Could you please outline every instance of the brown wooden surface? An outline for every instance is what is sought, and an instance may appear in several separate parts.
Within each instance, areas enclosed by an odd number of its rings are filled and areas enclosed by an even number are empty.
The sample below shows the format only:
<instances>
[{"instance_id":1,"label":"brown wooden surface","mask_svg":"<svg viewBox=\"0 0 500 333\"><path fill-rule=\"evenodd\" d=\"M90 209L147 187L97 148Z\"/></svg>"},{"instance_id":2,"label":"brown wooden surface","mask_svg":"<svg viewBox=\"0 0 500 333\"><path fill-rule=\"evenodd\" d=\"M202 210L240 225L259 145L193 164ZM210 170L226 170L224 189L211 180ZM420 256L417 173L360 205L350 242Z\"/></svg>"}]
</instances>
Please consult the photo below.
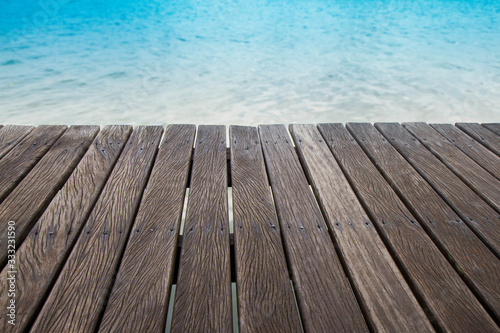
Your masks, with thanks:
<instances>
[{"instance_id":1,"label":"brown wooden surface","mask_svg":"<svg viewBox=\"0 0 500 333\"><path fill-rule=\"evenodd\" d=\"M319 204L323 212L330 231L335 239L347 267L363 309L374 330L378 332L401 332L406 331L433 332L433 328L388 251L369 218L364 211L354 193L320 133L314 125L291 125L291 132L305 169L308 173ZM386 293L386 286L391 286L391 293Z\"/></svg>"},{"instance_id":2,"label":"brown wooden surface","mask_svg":"<svg viewBox=\"0 0 500 333\"><path fill-rule=\"evenodd\" d=\"M101 332L165 332L165 324L178 244L177 242L184 199L196 127L192 125L172 125L167 128L163 142L159 151L134 224L125 251L99 330Z\"/></svg>"},{"instance_id":3,"label":"brown wooden surface","mask_svg":"<svg viewBox=\"0 0 500 333\"><path fill-rule=\"evenodd\" d=\"M0 161L0 203L4 199L29 172L50 148L63 133L68 128L65 126L39 126L30 133L5 155Z\"/></svg>"},{"instance_id":4,"label":"brown wooden surface","mask_svg":"<svg viewBox=\"0 0 500 333\"><path fill-rule=\"evenodd\" d=\"M370 124L353 123L346 125L348 129L372 161L418 219L419 222L451 260L458 272L465 276L468 283L494 313L497 319L500 319L500 261L432 188L376 129Z\"/></svg>"},{"instance_id":5,"label":"brown wooden surface","mask_svg":"<svg viewBox=\"0 0 500 333\"><path fill-rule=\"evenodd\" d=\"M484 123L481 125L485 127L496 134L500 136L500 123Z\"/></svg>"},{"instance_id":6,"label":"brown wooden surface","mask_svg":"<svg viewBox=\"0 0 500 333\"><path fill-rule=\"evenodd\" d=\"M179 273L174 305L171 332L177 332L232 332L230 247L229 238L227 174L226 132L224 126L199 126L193 163L190 188L179 268Z\"/></svg>"},{"instance_id":7,"label":"brown wooden surface","mask_svg":"<svg viewBox=\"0 0 500 333\"><path fill-rule=\"evenodd\" d=\"M280 234L280 230L266 173L263 155L256 127L230 126L231 159L231 171L233 200L236 267L239 323L240 332L301 332L301 328L290 280Z\"/></svg>"},{"instance_id":8,"label":"brown wooden surface","mask_svg":"<svg viewBox=\"0 0 500 333\"><path fill-rule=\"evenodd\" d=\"M4 156L19 142L36 127L33 126L8 125L0 128L0 160Z\"/></svg>"},{"instance_id":9,"label":"brown wooden surface","mask_svg":"<svg viewBox=\"0 0 500 333\"><path fill-rule=\"evenodd\" d=\"M456 126L473 138L480 143L492 151L497 155L500 156L500 136L496 135L496 134L485 127L479 124L475 123L456 123Z\"/></svg>"},{"instance_id":10,"label":"brown wooden surface","mask_svg":"<svg viewBox=\"0 0 500 333\"><path fill-rule=\"evenodd\" d=\"M16 235L16 246L19 247L37 219L67 179L86 151L99 130L98 126L71 126L56 142L25 178L21 182L0 205L0 221L15 221ZM0 267L3 268L6 259L7 239L7 225L3 223L0 226Z\"/></svg>"},{"instance_id":11,"label":"brown wooden surface","mask_svg":"<svg viewBox=\"0 0 500 333\"><path fill-rule=\"evenodd\" d=\"M140 127L134 130L125 147L72 251L47 300L38 315L31 331L36 332L91 332L95 330L98 323L115 275L131 226L150 172L162 132L162 127Z\"/></svg>"},{"instance_id":12,"label":"brown wooden surface","mask_svg":"<svg viewBox=\"0 0 500 333\"><path fill-rule=\"evenodd\" d=\"M60 270L95 203L131 131L131 126L110 126L103 129L98 135L89 149L63 187L58 193L35 225L17 252L17 288L16 307L18 314L16 318L16 326L8 325L6 316L0 316L0 331L5 332L20 332L29 327L30 321L37 312L39 307L51 285ZM0 275L1 282L6 280L9 268L7 266ZM3 282L0 286L0 295L7 294Z\"/></svg>"},{"instance_id":13,"label":"brown wooden surface","mask_svg":"<svg viewBox=\"0 0 500 333\"><path fill-rule=\"evenodd\" d=\"M411 133L442 162L479 195L498 211L500 211L500 181L494 177L475 162L443 136L429 125L422 122L416 123L404 123L403 126Z\"/></svg>"},{"instance_id":14,"label":"brown wooden surface","mask_svg":"<svg viewBox=\"0 0 500 333\"><path fill-rule=\"evenodd\" d=\"M368 158L353 138L341 124L320 124L319 128L323 136L358 195L363 202L378 230L410 280L416 292L429 309L436 323L441 329L451 332L469 332L473 331L490 332L498 332L498 327L456 272L416 221L410 212Z\"/></svg>"},{"instance_id":15,"label":"brown wooden surface","mask_svg":"<svg viewBox=\"0 0 500 333\"><path fill-rule=\"evenodd\" d=\"M338 332L368 331L366 325L337 255L322 215L310 189L286 128L281 125L264 125L259 127L260 135L275 202L288 261L291 272L303 324L306 331L317 332L333 331Z\"/></svg>"},{"instance_id":16,"label":"brown wooden surface","mask_svg":"<svg viewBox=\"0 0 500 333\"><path fill-rule=\"evenodd\" d=\"M374 125L396 149L442 197L454 210L462 219L490 248L500 258L500 228L498 228L500 221L500 215L483 200L442 163L415 138L405 129L400 124L394 123L380 123Z\"/></svg>"},{"instance_id":17,"label":"brown wooden surface","mask_svg":"<svg viewBox=\"0 0 500 333\"><path fill-rule=\"evenodd\" d=\"M451 124L431 124L432 127L444 136L463 152L498 179L500 179L500 158L488 149L466 134Z\"/></svg>"}]
</instances>

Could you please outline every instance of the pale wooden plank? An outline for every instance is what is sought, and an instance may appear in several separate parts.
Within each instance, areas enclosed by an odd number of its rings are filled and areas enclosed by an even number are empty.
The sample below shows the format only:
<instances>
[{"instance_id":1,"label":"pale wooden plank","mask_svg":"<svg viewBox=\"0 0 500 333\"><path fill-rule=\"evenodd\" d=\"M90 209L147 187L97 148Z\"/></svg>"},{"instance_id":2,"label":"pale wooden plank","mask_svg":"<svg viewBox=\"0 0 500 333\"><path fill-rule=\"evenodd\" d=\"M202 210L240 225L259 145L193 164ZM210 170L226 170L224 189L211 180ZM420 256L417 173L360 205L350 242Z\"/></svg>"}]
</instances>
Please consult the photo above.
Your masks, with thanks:
<instances>
[{"instance_id":1,"label":"pale wooden plank","mask_svg":"<svg viewBox=\"0 0 500 333\"><path fill-rule=\"evenodd\" d=\"M336 252L323 217L311 191L304 173L285 127L281 125L261 125L259 130L267 168L270 179L288 262L291 272L303 326L306 331L319 332L333 331L338 332L358 332L367 331L367 327L354 295Z\"/></svg>"},{"instance_id":2,"label":"pale wooden plank","mask_svg":"<svg viewBox=\"0 0 500 333\"><path fill-rule=\"evenodd\" d=\"M498 211L500 211L500 181L498 180L476 163L444 137L426 123L419 122L417 123L404 123L403 126L411 133L442 162L479 195Z\"/></svg>"},{"instance_id":3,"label":"pale wooden plank","mask_svg":"<svg viewBox=\"0 0 500 333\"><path fill-rule=\"evenodd\" d=\"M456 126L467 134L499 156L500 156L500 137L491 131L477 123L456 123Z\"/></svg>"},{"instance_id":4,"label":"pale wooden plank","mask_svg":"<svg viewBox=\"0 0 500 333\"><path fill-rule=\"evenodd\" d=\"M19 332L27 329L38 310L47 292L57 276L83 227L131 131L131 126L107 126L98 135L91 146L65 184L52 201L17 251L16 269L16 326L8 325L6 316L0 316L0 331L5 332ZM1 281L6 281L10 269L7 265L0 275ZM6 285L2 283L0 287L0 295L7 294Z\"/></svg>"},{"instance_id":5,"label":"pale wooden plank","mask_svg":"<svg viewBox=\"0 0 500 333\"><path fill-rule=\"evenodd\" d=\"M0 159L6 155L12 148L35 128L34 126L7 125L4 127L2 126L0 130Z\"/></svg>"},{"instance_id":6,"label":"pale wooden plank","mask_svg":"<svg viewBox=\"0 0 500 333\"><path fill-rule=\"evenodd\" d=\"M265 168L263 155L256 127L230 126L231 157L231 169L234 221L234 236L238 303L239 323L240 332L302 332L292 290L281 238L279 226Z\"/></svg>"},{"instance_id":7,"label":"pale wooden plank","mask_svg":"<svg viewBox=\"0 0 500 333\"><path fill-rule=\"evenodd\" d=\"M366 208L381 235L402 269L411 282L416 293L426 305L440 329L451 332L469 332L473 331L490 332L498 332L498 327L470 290L415 219L346 129L340 124L321 124L319 128L330 149Z\"/></svg>"},{"instance_id":8,"label":"pale wooden plank","mask_svg":"<svg viewBox=\"0 0 500 333\"><path fill-rule=\"evenodd\" d=\"M179 267L179 271L173 312L171 332L232 332L231 277L229 232L228 211L226 133L224 126L199 126L198 131L192 169L190 188Z\"/></svg>"},{"instance_id":9,"label":"pale wooden plank","mask_svg":"<svg viewBox=\"0 0 500 333\"><path fill-rule=\"evenodd\" d=\"M110 291L117 268L137 209L152 166L163 128L155 126L139 126L133 132L115 166L70 255L32 327L32 332L92 332L96 329Z\"/></svg>"},{"instance_id":10,"label":"pale wooden plank","mask_svg":"<svg viewBox=\"0 0 500 333\"><path fill-rule=\"evenodd\" d=\"M461 275L465 276L469 285L495 315L500 320L500 283L500 261L485 245L453 210L418 173L371 124L363 124L353 123L346 126L366 153L391 185L418 219L420 224L446 254Z\"/></svg>"},{"instance_id":11,"label":"pale wooden plank","mask_svg":"<svg viewBox=\"0 0 500 333\"><path fill-rule=\"evenodd\" d=\"M497 135L500 136L500 123L482 123L482 126L486 127L488 129L493 132Z\"/></svg>"},{"instance_id":12,"label":"pale wooden plank","mask_svg":"<svg viewBox=\"0 0 500 333\"><path fill-rule=\"evenodd\" d=\"M192 125L169 125L167 129L143 197L140 208L124 253L123 259L99 328L99 332L164 332L177 251L179 229L193 146L196 127Z\"/></svg>"}]
</instances>

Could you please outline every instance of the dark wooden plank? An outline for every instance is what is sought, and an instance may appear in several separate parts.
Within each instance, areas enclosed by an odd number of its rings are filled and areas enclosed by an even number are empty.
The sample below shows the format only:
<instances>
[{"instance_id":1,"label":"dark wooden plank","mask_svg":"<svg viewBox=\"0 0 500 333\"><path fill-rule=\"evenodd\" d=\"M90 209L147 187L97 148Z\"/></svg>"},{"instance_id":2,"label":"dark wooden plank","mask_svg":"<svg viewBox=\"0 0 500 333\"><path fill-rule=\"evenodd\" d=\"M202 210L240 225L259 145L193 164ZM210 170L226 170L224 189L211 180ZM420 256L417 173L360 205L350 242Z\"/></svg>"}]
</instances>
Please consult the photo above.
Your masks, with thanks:
<instances>
[{"instance_id":1,"label":"dark wooden plank","mask_svg":"<svg viewBox=\"0 0 500 333\"><path fill-rule=\"evenodd\" d=\"M320 133L314 125L291 125L291 132L306 171L309 175L310 180L330 231L336 242L349 271L353 284L368 320L375 331L400 332L406 331L433 332L433 328L370 220L367 216Z\"/></svg>"},{"instance_id":2,"label":"dark wooden plank","mask_svg":"<svg viewBox=\"0 0 500 333\"><path fill-rule=\"evenodd\" d=\"M173 312L171 332L232 332L231 278L228 209L226 134L225 126L199 126L192 170L190 188L179 267L179 272Z\"/></svg>"},{"instance_id":3,"label":"dark wooden plank","mask_svg":"<svg viewBox=\"0 0 500 333\"><path fill-rule=\"evenodd\" d=\"M256 127L230 126L231 155L231 169L234 221L234 233L239 323L241 332L302 332L291 286L278 224L264 163L263 155Z\"/></svg>"},{"instance_id":4,"label":"dark wooden plank","mask_svg":"<svg viewBox=\"0 0 500 333\"><path fill-rule=\"evenodd\" d=\"M67 179L89 147L99 130L98 126L73 126L64 133L22 181L0 205L0 221L7 221L15 221L16 235L16 244L18 248L40 215ZM0 225L0 268L4 266L7 253L7 226L5 222Z\"/></svg>"},{"instance_id":5,"label":"dark wooden plank","mask_svg":"<svg viewBox=\"0 0 500 333\"><path fill-rule=\"evenodd\" d=\"M35 128L34 126L5 125L7 126L0 128L0 159L6 155L13 147Z\"/></svg>"},{"instance_id":6,"label":"dark wooden plank","mask_svg":"<svg viewBox=\"0 0 500 333\"><path fill-rule=\"evenodd\" d=\"M374 125L396 149L453 209L462 219L489 247L500 258L500 228L497 227L500 222L500 215L490 206L476 194L473 190L464 183L405 129L400 124L394 123L378 123Z\"/></svg>"},{"instance_id":7,"label":"dark wooden plank","mask_svg":"<svg viewBox=\"0 0 500 333\"><path fill-rule=\"evenodd\" d=\"M412 284L416 293L427 306L436 323L442 330L452 332L469 332L473 331L490 332L499 332L498 327L470 290L415 219L346 129L340 124L321 124L319 128L323 136L371 217L380 234Z\"/></svg>"},{"instance_id":8,"label":"dark wooden plank","mask_svg":"<svg viewBox=\"0 0 500 333\"><path fill-rule=\"evenodd\" d=\"M68 128L65 126L39 126L30 133L13 148L5 157L0 160L0 202L2 202L15 187L30 171L43 156L63 133Z\"/></svg>"},{"instance_id":9,"label":"dark wooden plank","mask_svg":"<svg viewBox=\"0 0 500 333\"><path fill-rule=\"evenodd\" d=\"M193 146L196 127L192 125L172 125L167 128L163 142L160 148L134 224L125 251L99 330L101 332L165 332L165 325L178 245L178 235Z\"/></svg>"},{"instance_id":10,"label":"dark wooden plank","mask_svg":"<svg viewBox=\"0 0 500 333\"><path fill-rule=\"evenodd\" d=\"M107 126L100 132L89 149L63 187L57 194L16 253L17 258L15 266L16 273L16 326L8 325L6 316L0 316L0 331L5 332L20 332L29 327L29 323L37 312L42 301L61 268L95 203L131 131L131 126ZM11 267L7 266L0 275L2 281L6 281ZM2 283L0 287L0 295L7 295L6 285Z\"/></svg>"},{"instance_id":11,"label":"dark wooden plank","mask_svg":"<svg viewBox=\"0 0 500 333\"><path fill-rule=\"evenodd\" d=\"M442 162L452 170L455 174L493 207L500 212L500 181L494 177L471 159L448 140L427 124L422 122L414 123L404 123L403 126L411 133Z\"/></svg>"},{"instance_id":12,"label":"dark wooden plank","mask_svg":"<svg viewBox=\"0 0 500 333\"><path fill-rule=\"evenodd\" d=\"M497 155L500 156L500 136L497 135L483 126L479 124L475 123L456 123L456 126L480 143L489 149Z\"/></svg>"},{"instance_id":13,"label":"dark wooden plank","mask_svg":"<svg viewBox=\"0 0 500 333\"><path fill-rule=\"evenodd\" d=\"M422 227L429 233L431 237L446 254L458 271L465 277L468 284L496 316L497 321L500 317L500 261L485 245L453 210L371 124L361 124L355 123L346 125L351 133L387 180L412 211Z\"/></svg>"},{"instance_id":14,"label":"dark wooden plank","mask_svg":"<svg viewBox=\"0 0 500 333\"><path fill-rule=\"evenodd\" d=\"M486 127L486 128L495 133L495 134L500 136L500 123L483 123L482 126Z\"/></svg>"},{"instance_id":15,"label":"dark wooden plank","mask_svg":"<svg viewBox=\"0 0 500 333\"><path fill-rule=\"evenodd\" d=\"M367 331L367 327L336 252L323 217L310 189L306 178L285 127L281 125L264 125L259 128L266 164L270 179L288 262L291 272L303 324L305 331L320 332L354 332Z\"/></svg>"},{"instance_id":16,"label":"dark wooden plank","mask_svg":"<svg viewBox=\"0 0 500 333\"><path fill-rule=\"evenodd\" d=\"M32 327L32 332L93 332L96 328L111 288L115 272L119 263L137 209L150 172L163 128L154 126L148 127L140 126L134 130L114 168L70 255Z\"/></svg>"},{"instance_id":17,"label":"dark wooden plank","mask_svg":"<svg viewBox=\"0 0 500 333\"><path fill-rule=\"evenodd\" d=\"M444 136L463 152L490 173L498 179L500 179L500 158L492 152L472 138L467 135L451 124L431 124L432 127Z\"/></svg>"}]
</instances>

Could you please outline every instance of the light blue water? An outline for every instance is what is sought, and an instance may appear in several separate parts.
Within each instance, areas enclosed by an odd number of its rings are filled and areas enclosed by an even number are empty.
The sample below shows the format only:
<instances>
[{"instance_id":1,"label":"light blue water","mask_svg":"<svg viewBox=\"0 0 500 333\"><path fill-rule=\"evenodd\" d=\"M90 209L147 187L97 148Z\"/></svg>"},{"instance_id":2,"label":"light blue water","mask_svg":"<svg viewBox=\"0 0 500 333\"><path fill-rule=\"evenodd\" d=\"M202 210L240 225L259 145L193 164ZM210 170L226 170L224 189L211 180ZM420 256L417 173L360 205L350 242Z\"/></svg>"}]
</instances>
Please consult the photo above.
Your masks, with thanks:
<instances>
[{"instance_id":1,"label":"light blue water","mask_svg":"<svg viewBox=\"0 0 500 333\"><path fill-rule=\"evenodd\" d=\"M250 124L278 122L415 121L442 122L467 121L500 121L500 1L460 1L446 0L418 1L364 0L229 1L81 0L0 0L0 123L69 123L130 123L134 124L191 123Z\"/></svg>"}]
</instances>

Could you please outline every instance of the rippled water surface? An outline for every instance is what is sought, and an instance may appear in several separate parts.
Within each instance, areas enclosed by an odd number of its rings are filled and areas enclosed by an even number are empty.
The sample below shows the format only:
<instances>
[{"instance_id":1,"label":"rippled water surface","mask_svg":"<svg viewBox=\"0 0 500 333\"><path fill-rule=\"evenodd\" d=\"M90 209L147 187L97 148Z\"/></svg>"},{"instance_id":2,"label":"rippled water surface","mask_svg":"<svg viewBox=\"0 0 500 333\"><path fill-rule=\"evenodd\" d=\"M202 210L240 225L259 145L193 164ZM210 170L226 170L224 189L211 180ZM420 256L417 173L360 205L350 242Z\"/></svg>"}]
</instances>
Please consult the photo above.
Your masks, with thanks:
<instances>
[{"instance_id":1,"label":"rippled water surface","mask_svg":"<svg viewBox=\"0 0 500 333\"><path fill-rule=\"evenodd\" d=\"M419 121L435 122L478 121L483 122L500 121L500 1L435 0L431 1L337 1L308 0L242 1L68 0L0 0L0 123L98 123L130 123L134 124L193 123L250 124L278 122Z\"/></svg>"}]
</instances>

